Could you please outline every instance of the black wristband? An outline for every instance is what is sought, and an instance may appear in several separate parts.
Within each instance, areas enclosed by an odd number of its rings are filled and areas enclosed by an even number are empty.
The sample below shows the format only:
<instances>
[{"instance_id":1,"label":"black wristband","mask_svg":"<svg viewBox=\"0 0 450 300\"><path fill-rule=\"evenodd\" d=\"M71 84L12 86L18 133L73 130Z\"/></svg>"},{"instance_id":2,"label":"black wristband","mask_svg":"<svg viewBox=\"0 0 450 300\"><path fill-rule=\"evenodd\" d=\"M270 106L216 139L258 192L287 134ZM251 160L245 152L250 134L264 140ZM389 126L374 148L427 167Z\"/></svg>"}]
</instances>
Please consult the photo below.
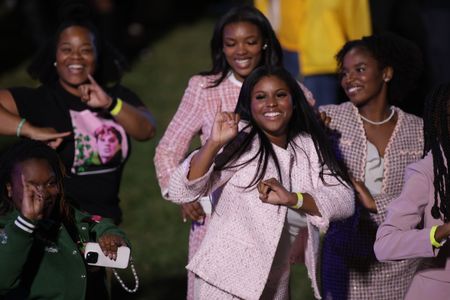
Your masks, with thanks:
<instances>
[{"instance_id":1,"label":"black wristband","mask_svg":"<svg viewBox=\"0 0 450 300\"><path fill-rule=\"evenodd\" d=\"M117 97L112 97L112 101L110 105L107 110L109 111L107 112L110 112L116 107L118 99Z\"/></svg>"}]
</instances>

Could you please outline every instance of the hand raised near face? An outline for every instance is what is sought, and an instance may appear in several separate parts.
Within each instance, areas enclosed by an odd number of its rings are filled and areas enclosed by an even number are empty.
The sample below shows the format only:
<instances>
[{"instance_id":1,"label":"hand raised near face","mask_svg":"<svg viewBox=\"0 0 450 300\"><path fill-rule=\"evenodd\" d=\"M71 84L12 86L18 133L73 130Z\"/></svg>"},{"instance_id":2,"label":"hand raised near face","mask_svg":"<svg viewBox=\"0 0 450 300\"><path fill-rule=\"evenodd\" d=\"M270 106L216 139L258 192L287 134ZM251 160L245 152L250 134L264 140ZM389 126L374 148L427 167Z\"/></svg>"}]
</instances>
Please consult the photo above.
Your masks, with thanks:
<instances>
[{"instance_id":1,"label":"hand raised near face","mask_svg":"<svg viewBox=\"0 0 450 300\"><path fill-rule=\"evenodd\" d=\"M81 94L81 101L85 103L89 106L95 108L99 108L108 109L111 104L112 104L113 100L95 80L92 75L88 75L88 80L89 78L90 83L82 84L78 88Z\"/></svg>"},{"instance_id":2,"label":"hand raised near face","mask_svg":"<svg viewBox=\"0 0 450 300\"><path fill-rule=\"evenodd\" d=\"M36 221L42 218L44 210L44 200L43 195L36 190L36 188L26 182L23 174L21 175L22 191L22 200L20 208L20 211L23 216L32 221Z\"/></svg>"},{"instance_id":3,"label":"hand raised near face","mask_svg":"<svg viewBox=\"0 0 450 300\"><path fill-rule=\"evenodd\" d=\"M239 114L232 112L218 112L215 117L210 137L210 140L219 145L219 146L223 146L232 139L238 134L238 125L240 118Z\"/></svg>"}]
</instances>

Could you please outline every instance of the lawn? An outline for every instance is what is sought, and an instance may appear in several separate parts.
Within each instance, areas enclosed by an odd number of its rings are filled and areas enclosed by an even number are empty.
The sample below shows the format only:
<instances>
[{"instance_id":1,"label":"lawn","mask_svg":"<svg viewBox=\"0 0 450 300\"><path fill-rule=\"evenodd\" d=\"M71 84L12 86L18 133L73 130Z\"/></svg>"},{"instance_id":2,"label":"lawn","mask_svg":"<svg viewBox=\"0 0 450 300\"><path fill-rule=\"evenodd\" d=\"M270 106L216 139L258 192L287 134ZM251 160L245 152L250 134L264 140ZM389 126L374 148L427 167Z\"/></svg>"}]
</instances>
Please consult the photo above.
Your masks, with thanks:
<instances>
[{"instance_id":1,"label":"lawn","mask_svg":"<svg viewBox=\"0 0 450 300\"><path fill-rule=\"evenodd\" d=\"M155 148L177 106L187 84L189 77L198 72L209 68L209 39L212 32L213 20L203 19L194 23L180 25L149 46L141 55L134 65L132 71L125 76L123 83L137 93L156 117L158 124L158 134L153 140L143 143L133 142L133 151L125 170L120 194L124 213L123 228L128 234L133 244L133 255L141 286L138 292L132 295L127 294L115 283L113 287L114 299L184 299L186 285L186 273L184 267L186 263L189 225L182 223L178 207L163 200L156 180L153 159ZM313 299L309 279L303 266L296 266L292 276L292 299ZM37 84L28 79L24 71L26 65L22 65L12 72L0 78L0 87L5 87L21 85L32 86ZM131 271L121 272L127 282L132 281ZM0 144L4 144L13 140L1 137Z\"/></svg>"}]
</instances>

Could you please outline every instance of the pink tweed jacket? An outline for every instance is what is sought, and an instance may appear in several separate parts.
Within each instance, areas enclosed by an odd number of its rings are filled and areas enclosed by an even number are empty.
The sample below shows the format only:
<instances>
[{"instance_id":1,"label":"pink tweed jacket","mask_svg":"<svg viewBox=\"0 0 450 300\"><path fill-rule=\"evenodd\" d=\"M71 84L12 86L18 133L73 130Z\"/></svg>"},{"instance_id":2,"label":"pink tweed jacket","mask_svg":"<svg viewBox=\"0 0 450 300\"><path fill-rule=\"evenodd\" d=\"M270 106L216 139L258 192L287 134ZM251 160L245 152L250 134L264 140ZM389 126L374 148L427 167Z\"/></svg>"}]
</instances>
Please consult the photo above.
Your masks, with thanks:
<instances>
[{"instance_id":1,"label":"pink tweed jacket","mask_svg":"<svg viewBox=\"0 0 450 300\"><path fill-rule=\"evenodd\" d=\"M434 203L434 191L433 182L434 178L432 153L430 153L424 159L412 164L406 169L405 182L401 195L388 206L386 220L379 228L374 248L378 259L382 261L418 258L422 258L417 272L414 277L405 299L448 299L450 295L450 245L448 241L442 248L434 249L429 241L429 234L432 226L442 224L442 220L432 218L431 209Z\"/></svg>"},{"instance_id":2,"label":"pink tweed jacket","mask_svg":"<svg viewBox=\"0 0 450 300\"><path fill-rule=\"evenodd\" d=\"M422 119L404 112L398 108L393 107L398 116L397 124L385 150L384 163L384 171L381 194L374 196L378 214L373 214L363 210L359 219L359 227L362 231L371 230L373 237L368 237L369 231L365 231L366 237L361 235L361 239L349 237L339 229L339 223L332 224L330 230L325 238L323 254L325 257L331 250L333 255L337 255L333 249L333 243L340 242L346 244L346 253L354 253L358 256L364 256L361 249L370 249L370 254L373 258L358 260L351 258L345 258L349 273L348 294L346 295L348 299L402 299L417 266L417 261L402 261L387 264L377 262L373 253L373 244L375 237L376 227L385 219L386 206L400 194L403 185L404 171L407 165L420 159L423 151L423 124ZM338 141L339 150L352 176L359 180L364 181L367 150L367 142L363 125L356 107L350 101L339 105L331 105L320 107L320 111L325 111L331 118L330 128L339 134ZM330 274L322 274L322 276L329 276L328 281L334 281ZM341 277L344 275L331 275Z\"/></svg>"},{"instance_id":3,"label":"pink tweed jacket","mask_svg":"<svg viewBox=\"0 0 450 300\"><path fill-rule=\"evenodd\" d=\"M259 199L255 186L249 189L245 188L251 181L256 171L258 162L254 161L242 167L214 172L213 167L202 177L193 181L187 180L191 156L180 165L172 176L169 185L170 200L177 203L189 202L214 191L216 203L205 238L196 254L186 267L205 281L224 291L243 299L259 299L266 283L285 220L287 211L287 207L262 203ZM338 182L336 178L325 175L326 186L319 178L320 166L315 148L310 137L305 135L294 138L295 147L290 145L285 149L273 146L280 164L283 185L290 191L300 191L310 193L314 198L322 217L307 216L308 224L308 238L305 250L305 261L316 297L320 298L316 274L319 250L319 229L327 227L330 220L343 219L354 213L354 195L352 190ZM243 162L254 156L260 145L256 138L250 150L243 155L236 164ZM278 177L274 162L270 161L264 178Z\"/></svg>"},{"instance_id":4,"label":"pink tweed jacket","mask_svg":"<svg viewBox=\"0 0 450 300\"><path fill-rule=\"evenodd\" d=\"M216 113L220 111L234 111L238 98L242 83L238 82L231 74L219 85L210 89L209 87L218 76L204 76L196 75L191 78L178 108L166 130L156 149L154 160L158 181L162 191L163 196L166 196L167 188L170 176L178 165L184 159L187 152L192 141L196 135L200 135L201 145L203 145L210 134L214 119ZM315 103L315 101L311 92L303 85L299 83L302 90L309 102Z\"/></svg>"}]
</instances>

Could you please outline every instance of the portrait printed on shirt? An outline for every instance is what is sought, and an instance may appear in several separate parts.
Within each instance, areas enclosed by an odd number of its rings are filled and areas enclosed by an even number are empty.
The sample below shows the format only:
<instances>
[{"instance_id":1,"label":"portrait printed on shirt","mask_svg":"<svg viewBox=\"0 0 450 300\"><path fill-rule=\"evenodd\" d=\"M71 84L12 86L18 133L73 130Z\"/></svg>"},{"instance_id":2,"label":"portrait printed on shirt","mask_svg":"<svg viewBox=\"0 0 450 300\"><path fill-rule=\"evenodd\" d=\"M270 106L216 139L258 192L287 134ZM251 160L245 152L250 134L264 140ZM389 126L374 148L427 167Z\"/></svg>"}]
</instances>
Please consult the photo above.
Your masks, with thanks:
<instances>
[{"instance_id":1,"label":"portrait printed on shirt","mask_svg":"<svg viewBox=\"0 0 450 300\"><path fill-rule=\"evenodd\" d=\"M75 147L74 160L72 168L72 173L82 175L94 174L111 172L117 169L125 159L128 153L128 142L125 131L122 127L111 120L100 117L98 114L89 110L79 111L72 111L71 109L70 113L74 130L75 142Z\"/></svg>"}]
</instances>

